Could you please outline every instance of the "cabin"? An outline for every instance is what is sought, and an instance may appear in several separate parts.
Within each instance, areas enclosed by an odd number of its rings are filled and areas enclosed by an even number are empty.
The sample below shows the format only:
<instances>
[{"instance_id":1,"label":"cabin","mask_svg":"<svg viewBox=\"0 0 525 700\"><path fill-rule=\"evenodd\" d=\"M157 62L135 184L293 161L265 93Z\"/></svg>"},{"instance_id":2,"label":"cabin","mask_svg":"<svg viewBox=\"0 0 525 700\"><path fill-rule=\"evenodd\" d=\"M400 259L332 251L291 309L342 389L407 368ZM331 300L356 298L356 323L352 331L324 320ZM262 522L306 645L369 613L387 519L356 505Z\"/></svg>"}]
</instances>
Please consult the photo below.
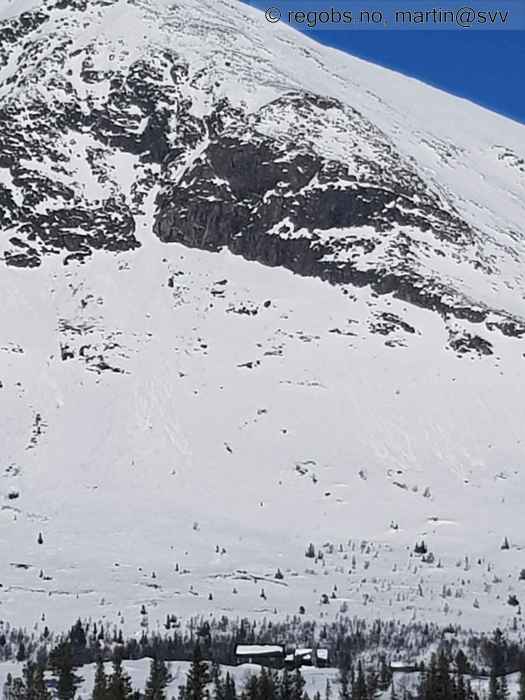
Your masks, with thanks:
<instances>
[{"instance_id":1,"label":"cabin","mask_svg":"<svg viewBox=\"0 0 525 700\"><path fill-rule=\"evenodd\" d=\"M294 655L294 661L296 667L307 666L313 666L314 653L313 649L309 648L300 648L295 650Z\"/></svg>"},{"instance_id":2,"label":"cabin","mask_svg":"<svg viewBox=\"0 0 525 700\"><path fill-rule=\"evenodd\" d=\"M260 665L272 668L282 668L285 656L284 647L281 645L237 645L235 652L237 665L247 663Z\"/></svg>"},{"instance_id":3,"label":"cabin","mask_svg":"<svg viewBox=\"0 0 525 700\"><path fill-rule=\"evenodd\" d=\"M46 674L44 681L45 686L51 698L57 698L58 683L57 679L53 678L54 677L49 677L49 674Z\"/></svg>"},{"instance_id":4,"label":"cabin","mask_svg":"<svg viewBox=\"0 0 525 700\"><path fill-rule=\"evenodd\" d=\"M392 673L411 673L415 672L419 670L418 664L416 663L405 661L392 661L390 664L390 669Z\"/></svg>"},{"instance_id":5,"label":"cabin","mask_svg":"<svg viewBox=\"0 0 525 700\"><path fill-rule=\"evenodd\" d=\"M319 648L315 649L309 648L300 648L286 655L285 660L285 666L290 669L299 668L302 666L309 666L326 667L328 664L328 650L324 648Z\"/></svg>"},{"instance_id":6,"label":"cabin","mask_svg":"<svg viewBox=\"0 0 525 700\"><path fill-rule=\"evenodd\" d=\"M320 668L328 667L329 656L328 653L328 649L324 648L317 648L316 652L317 658L317 667L322 667Z\"/></svg>"}]
</instances>

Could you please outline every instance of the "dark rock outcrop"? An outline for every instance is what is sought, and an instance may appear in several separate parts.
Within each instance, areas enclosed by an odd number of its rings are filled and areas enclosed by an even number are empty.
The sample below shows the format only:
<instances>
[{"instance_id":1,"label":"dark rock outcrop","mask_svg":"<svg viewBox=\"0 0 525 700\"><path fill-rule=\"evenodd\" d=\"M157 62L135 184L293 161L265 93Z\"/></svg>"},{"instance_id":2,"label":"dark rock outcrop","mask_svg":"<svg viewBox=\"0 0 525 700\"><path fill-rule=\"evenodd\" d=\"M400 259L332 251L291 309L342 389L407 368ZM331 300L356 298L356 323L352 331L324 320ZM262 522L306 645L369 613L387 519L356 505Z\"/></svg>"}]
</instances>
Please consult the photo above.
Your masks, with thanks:
<instances>
[{"instance_id":1,"label":"dark rock outcrop","mask_svg":"<svg viewBox=\"0 0 525 700\"><path fill-rule=\"evenodd\" d=\"M135 223L154 187L157 193L153 229L160 240L212 251L225 247L244 258L341 285L369 286L376 295L390 295L448 317L486 324L486 328L514 336L525 335L525 323L520 319L467 298L454 276L443 276L439 262L445 257L449 268L466 264L489 275L492 271L491 257L483 254L483 237L418 172L417 165L404 159L390 140L362 114L335 99L298 91L284 94L253 111L229 103L218 82L198 89L202 71L195 72L172 50L155 45L129 60L125 49L102 64L98 60L100 49L96 38L79 46L72 41L67 23L85 17L92 7L83 0L45 0L43 7L0 24L0 67L8 65L14 47L20 47L16 70L4 80L8 89L0 105L0 167L7 174L0 179L0 215L4 261L10 266L37 267L46 254L60 255L66 264L87 259L93 250L128 251L139 247ZM205 108L192 102L197 90ZM94 0L101 9L114 0ZM458 339L458 352L466 344Z\"/></svg>"}]
</instances>

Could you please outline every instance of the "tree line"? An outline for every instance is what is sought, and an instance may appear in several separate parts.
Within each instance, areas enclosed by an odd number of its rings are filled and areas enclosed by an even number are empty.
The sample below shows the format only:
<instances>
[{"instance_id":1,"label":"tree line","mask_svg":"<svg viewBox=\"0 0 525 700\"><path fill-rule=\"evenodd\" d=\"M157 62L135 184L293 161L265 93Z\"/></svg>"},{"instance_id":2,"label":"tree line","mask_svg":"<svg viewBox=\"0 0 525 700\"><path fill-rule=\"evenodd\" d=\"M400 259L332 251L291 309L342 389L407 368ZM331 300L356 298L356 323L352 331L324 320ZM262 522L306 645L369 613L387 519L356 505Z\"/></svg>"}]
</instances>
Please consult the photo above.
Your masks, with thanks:
<instances>
[{"instance_id":1,"label":"tree line","mask_svg":"<svg viewBox=\"0 0 525 700\"><path fill-rule=\"evenodd\" d=\"M462 649L452 654L452 644L443 641L428 663L420 662L412 688L398 688L385 654L378 656L359 653L350 645L342 649L337 659L338 681L333 689L328 682L324 694L324 700L373 700L388 691L392 700L482 700L471 687L470 678L476 674L476 668ZM323 700L319 692L310 699L305 689L304 679L299 668L292 671L261 668L259 672L251 676L241 688L237 688L233 676L228 672L225 676L218 660L201 641L202 636L196 635L188 675L178 689L178 700L298 700ZM87 639L85 627L79 619L64 639L57 642L44 657L41 653L36 659L27 659L20 677L8 677L4 690L4 700L74 700L82 680L76 671L85 663L89 663L86 653ZM126 644L117 642L112 646L110 661L100 653L96 660L96 674L91 700L167 700L167 690L172 680L166 658L158 653L151 655L150 670L144 691L135 690L124 668ZM488 676L488 700L509 700L507 677L509 660L514 654L501 630L496 630L486 644L485 652L489 665ZM519 700L525 700L525 664L521 656ZM54 680L52 693L47 674L52 674ZM106 672L106 666L111 664L111 672Z\"/></svg>"},{"instance_id":2,"label":"tree line","mask_svg":"<svg viewBox=\"0 0 525 700\"><path fill-rule=\"evenodd\" d=\"M41 631L34 630L29 634L24 630L10 628L6 623L0 634L0 661L33 659L46 667L51 650L67 638L71 644L76 665L95 663L100 656L105 661L111 661L114 649L118 647L123 659L161 658L167 661L191 660L195 645L198 641L205 657L223 665L235 665L235 651L237 644L281 644L287 647L326 647L331 666L341 666L349 654L353 659L364 655L379 667L382 658L410 660L428 657L433 649L443 648L451 658L463 649L469 658L469 672L474 675L488 675L494 663L494 637L484 634L476 634L457 626L441 627L433 623L404 623L394 620L380 620L368 621L357 617L339 616L331 622L310 620L298 614L282 620L263 619L259 620L193 617L184 623L174 615L167 615L163 633L151 632L147 626L143 627L140 637L125 638L122 628L93 621L77 621L66 635L57 634L45 627ZM501 635L497 645L500 658L497 662L508 673L519 670L525 663L525 652L522 641ZM143 606L142 619L147 622L148 612Z\"/></svg>"},{"instance_id":3,"label":"tree line","mask_svg":"<svg viewBox=\"0 0 525 700\"><path fill-rule=\"evenodd\" d=\"M481 700L472 689L470 681L457 661L453 662L444 650L432 655L429 665L420 672L420 679L415 692L404 689L399 694L391 674L384 666L378 669L368 668L359 660L355 666L350 661L339 669L337 694L327 679L323 700L373 700L383 691L390 689L390 700ZM280 671L264 668L248 677L242 688L237 689L235 681L228 671L225 675L220 666L205 659L198 642L194 650L191 664L184 682L178 687L178 700L310 700L300 668ZM149 674L143 693L134 689L128 673L124 670L121 653L115 652L109 674L101 658L97 662L91 700L167 700L167 691L172 679L167 662L159 658L151 658ZM22 677L8 677L4 691L4 700L53 700L45 678L45 668L29 660L24 667ZM56 700L74 700L82 681L74 664L71 642L67 641L57 646L50 655L49 670L56 676ZM508 700L509 694L506 675L500 677L494 668L490 678L488 700ZM518 700L525 700L525 669L521 672ZM316 692L312 700L322 700L321 693Z\"/></svg>"}]
</instances>

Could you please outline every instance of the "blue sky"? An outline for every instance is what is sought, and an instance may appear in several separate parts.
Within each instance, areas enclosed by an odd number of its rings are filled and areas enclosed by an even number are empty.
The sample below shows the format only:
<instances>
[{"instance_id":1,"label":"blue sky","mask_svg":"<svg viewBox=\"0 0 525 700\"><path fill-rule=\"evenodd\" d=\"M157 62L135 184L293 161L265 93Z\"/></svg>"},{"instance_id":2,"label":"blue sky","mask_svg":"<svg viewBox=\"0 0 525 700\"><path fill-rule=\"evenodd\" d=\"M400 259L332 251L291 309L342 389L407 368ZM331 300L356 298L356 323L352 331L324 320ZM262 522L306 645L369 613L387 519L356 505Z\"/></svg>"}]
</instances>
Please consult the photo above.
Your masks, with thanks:
<instances>
[{"instance_id":1,"label":"blue sky","mask_svg":"<svg viewBox=\"0 0 525 700\"><path fill-rule=\"evenodd\" d=\"M324 29L307 31L316 40L378 64L389 67L455 94L464 97L525 124L525 31L477 31L473 30L433 31L419 29L415 31L371 31L333 30ZM252 0L249 4L264 9L270 6L279 6L279 0ZM324 9L331 3L312 3Z\"/></svg>"}]
</instances>

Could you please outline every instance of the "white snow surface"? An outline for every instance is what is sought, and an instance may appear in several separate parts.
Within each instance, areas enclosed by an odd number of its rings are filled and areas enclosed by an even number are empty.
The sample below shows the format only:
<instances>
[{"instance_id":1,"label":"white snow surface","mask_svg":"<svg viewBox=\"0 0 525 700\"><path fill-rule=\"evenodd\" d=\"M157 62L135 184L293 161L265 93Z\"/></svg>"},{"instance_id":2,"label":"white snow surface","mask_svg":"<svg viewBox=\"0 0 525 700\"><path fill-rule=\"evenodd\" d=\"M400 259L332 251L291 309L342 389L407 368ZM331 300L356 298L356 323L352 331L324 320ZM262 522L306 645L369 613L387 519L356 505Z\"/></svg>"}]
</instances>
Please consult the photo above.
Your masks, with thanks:
<instances>
[{"instance_id":1,"label":"white snow surface","mask_svg":"<svg viewBox=\"0 0 525 700\"><path fill-rule=\"evenodd\" d=\"M510 593L525 600L525 583L517 578L525 563L524 344L494 333L492 357L456 356L447 345L447 331L437 314L363 288L348 291L221 253L208 253L160 243L151 233L154 208L152 197L137 225L142 247L126 254L96 253L87 264L64 266L54 257L33 271L1 267L0 346L0 576L0 617L14 624L67 627L78 615L112 623L122 619L129 633L140 628L142 604L148 608L148 625L155 630L167 613L264 617L289 615L303 605L308 616L331 620L342 614L460 624L480 629L509 626L519 610L506 604ZM287 27L268 25L259 12L231 0L140 0L90 7L83 27L69 27L76 48L95 40L97 69L102 70L110 47L124 47L115 60L129 61L156 46L174 47L190 64L200 90L196 110L208 111L204 88L218 78L227 97L252 109L296 88L333 96L354 107L385 132L437 192L443 192L469 223L483 226L497 271L489 284L471 269L460 273L473 298L524 316L525 126L410 79L317 44ZM412 337L400 330L393 347L369 331L370 314L394 312L418 330ZM129 192L132 162L115 155L112 169L121 192ZM100 186L80 164L71 177L97 200ZM312 146L327 154L345 148L336 129ZM117 371L101 371L80 359L85 346ZM435 561L423 562L412 549L423 538ZM325 555L314 560L303 556L310 541ZM0 0L0 17L14 15L12 2ZM74 348L76 358L63 362L60 347ZM16 12L39 3L16 0ZM267 127L277 133L288 125L275 121ZM0 73L2 81L15 66L10 62ZM72 148L83 154L89 137ZM258 312L255 316L238 313L243 306ZM10 184L10 177L0 169L0 182ZM458 330L475 325L457 320ZM506 535L511 549L499 549Z\"/></svg>"},{"instance_id":2,"label":"white snow surface","mask_svg":"<svg viewBox=\"0 0 525 700\"><path fill-rule=\"evenodd\" d=\"M284 650L281 646L273 645L258 645L255 644L251 645L238 645L236 648L236 656L249 655L263 654L274 653L280 653Z\"/></svg>"}]
</instances>

